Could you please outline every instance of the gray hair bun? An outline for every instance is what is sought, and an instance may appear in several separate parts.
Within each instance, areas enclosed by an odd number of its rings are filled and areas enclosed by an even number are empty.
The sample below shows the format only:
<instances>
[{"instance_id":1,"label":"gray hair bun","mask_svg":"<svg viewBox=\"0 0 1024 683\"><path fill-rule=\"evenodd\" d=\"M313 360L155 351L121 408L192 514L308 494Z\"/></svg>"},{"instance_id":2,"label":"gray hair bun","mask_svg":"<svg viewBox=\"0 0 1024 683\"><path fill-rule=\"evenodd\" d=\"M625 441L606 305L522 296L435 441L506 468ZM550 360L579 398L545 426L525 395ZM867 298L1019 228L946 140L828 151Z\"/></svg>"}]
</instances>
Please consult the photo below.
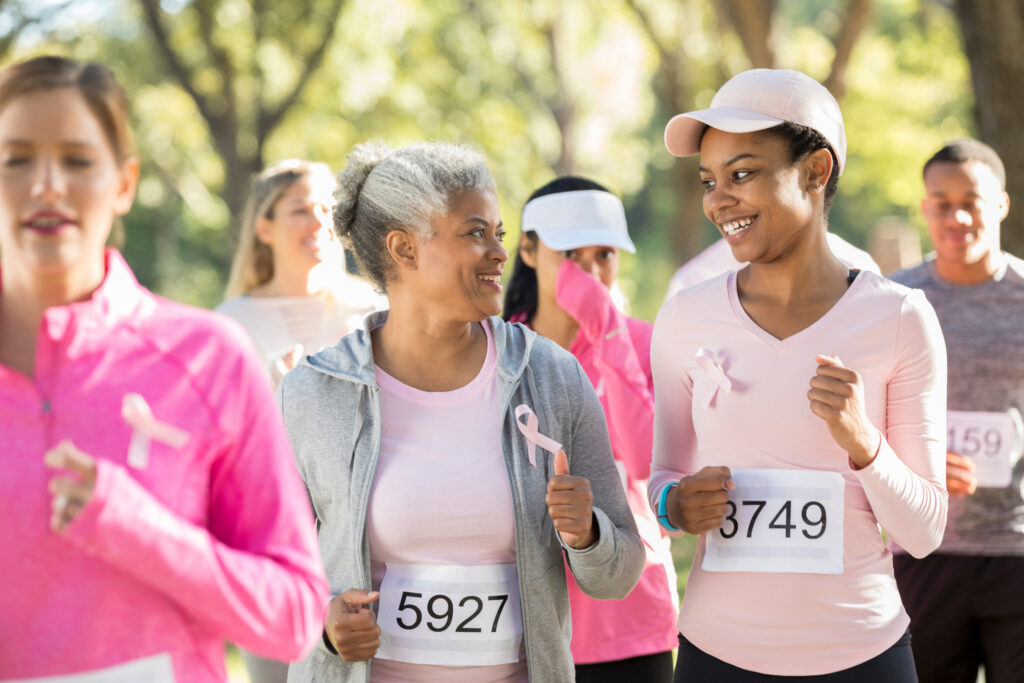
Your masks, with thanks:
<instances>
[{"instance_id":1,"label":"gray hair bun","mask_svg":"<svg viewBox=\"0 0 1024 683\"><path fill-rule=\"evenodd\" d=\"M378 164L391 154L390 148L381 141L372 141L356 145L346 157L347 163L345 168L338 176L335 197L336 203L333 210L333 226L337 235L345 241L350 241L357 210L359 197L368 177Z\"/></svg>"},{"instance_id":2,"label":"gray hair bun","mask_svg":"<svg viewBox=\"0 0 1024 683\"><path fill-rule=\"evenodd\" d=\"M459 193L469 190L494 189L495 184L482 155L470 147L439 142L420 143L393 150L381 142L367 142L354 147L347 157L347 166L339 175L333 216L334 230L352 249L369 277L380 291L384 291L393 266L387 250L386 239L390 230L430 233L432 218L446 212L451 202Z\"/></svg>"}]
</instances>

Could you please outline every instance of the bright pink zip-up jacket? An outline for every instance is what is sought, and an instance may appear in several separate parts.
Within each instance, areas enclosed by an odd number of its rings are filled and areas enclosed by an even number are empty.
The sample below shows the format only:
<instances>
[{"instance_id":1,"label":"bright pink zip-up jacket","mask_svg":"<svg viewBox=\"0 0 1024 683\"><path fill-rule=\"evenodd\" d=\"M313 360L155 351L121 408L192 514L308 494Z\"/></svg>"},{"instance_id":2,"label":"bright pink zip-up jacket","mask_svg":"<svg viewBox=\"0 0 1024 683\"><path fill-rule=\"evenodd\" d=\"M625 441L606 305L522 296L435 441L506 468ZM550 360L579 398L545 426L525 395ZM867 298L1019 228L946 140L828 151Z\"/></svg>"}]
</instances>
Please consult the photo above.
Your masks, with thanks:
<instances>
[{"instance_id":1,"label":"bright pink zip-up jacket","mask_svg":"<svg viewBox=\"0 0 1024 683\"><path fill-rule=\"evenodd\" d=\"M0 364L0 655L0 679L67 674L105 668L162 653L168 654L177 683L225 681L223 642L227 639L262 655L293 660L304 655L320 636L327 591L309 506L273 396L240 328L217 315L160 299L139 285L117 251L109 250L105 281L88 301L47 309L39 333L34 380ZM46 486L55 473L43 466L43 453L66 438L98 460L94 496L62 534L49 529L51 499ZM188 441L179 449L151 440L146 467L139 469L126 464L132 430L122 417L122 399L133 392L142 396L157 420L188 433Z\"/></svg>"},{"instance_id":2,"label":"bright pink zip-up jacket","mask_svg":"<svg viewBox=\"0 0 1024 683\"><path fill-rule=\"evenodd\" d=\"M578 335L568 350L577 358L595 387L606 416L612 448L627 495L627 499L646 550L646 566L637 585L626 598L616 601L598 601L585 595L569 575L569 590L572 619L571 650L575 664L599 663L664 652L677 646L678 595L669 539L662 533L648 502L647 488L652 452L654 403L650 356L652 324L625 316L615 307L607 287L584 271L573 261L567 258L560 267L556 281L556 302L579 323ZM526 322L526 314L513 318L513 322Z\"/></svg>"}]
</instances>

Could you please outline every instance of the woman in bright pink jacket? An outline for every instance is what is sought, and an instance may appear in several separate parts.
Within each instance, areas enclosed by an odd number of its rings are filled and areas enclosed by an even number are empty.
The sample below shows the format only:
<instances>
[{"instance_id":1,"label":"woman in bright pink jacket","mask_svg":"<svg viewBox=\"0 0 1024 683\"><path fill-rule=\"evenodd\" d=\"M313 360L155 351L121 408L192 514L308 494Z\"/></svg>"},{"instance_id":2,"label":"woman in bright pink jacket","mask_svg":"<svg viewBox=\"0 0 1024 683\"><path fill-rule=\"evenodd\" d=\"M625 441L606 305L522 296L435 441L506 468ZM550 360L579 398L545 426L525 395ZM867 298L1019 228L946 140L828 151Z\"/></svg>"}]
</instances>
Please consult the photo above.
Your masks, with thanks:
<instances>
[{"instance_id":1,"label":"woman in bright pink jacket","mask_svg":"<svg viewBox=\"0 0 1024 683\"><path fill-rule=\"evenodd\" d=\"M662 532L648 504L646 485L650 470L654 403L650 358L652 324L623 315L613 301L620 249L634 252L621 201L602 186L584 178L561 177L535 191L523 210L522 236L513 273L507 288L504 317L513 322L521 322L573 352L594 385L606 415L613 452L627 497L647 553L646 567L636 588L622 601L599 601L588 597L570 580L569 585L573 634L571 647L579 683L632 680L658 683L672 679L672 650L676 644L675 614L678 608L675 573L667 537Z\"/></svg>"},{"instance_id":2,"label":"woman in bright pink jacket","mask_svg":"<svg viewBox=\"0 0 1024 683\"><path fill-rule=\"evenodd\" d=\"M123 93L106 67L43 56L0 71L0 501L5 514L0 529L0 679L109 680L155 683L225 681L224 640L230 640L267 656L297 660L321 634L321 612L327 593L308 505L277 410L260 367L249 356L244 332L213 314L162 300L140 286L118 252L104 247L115 219L130 209L138 176Z\"/></svg>"}]
</instances>

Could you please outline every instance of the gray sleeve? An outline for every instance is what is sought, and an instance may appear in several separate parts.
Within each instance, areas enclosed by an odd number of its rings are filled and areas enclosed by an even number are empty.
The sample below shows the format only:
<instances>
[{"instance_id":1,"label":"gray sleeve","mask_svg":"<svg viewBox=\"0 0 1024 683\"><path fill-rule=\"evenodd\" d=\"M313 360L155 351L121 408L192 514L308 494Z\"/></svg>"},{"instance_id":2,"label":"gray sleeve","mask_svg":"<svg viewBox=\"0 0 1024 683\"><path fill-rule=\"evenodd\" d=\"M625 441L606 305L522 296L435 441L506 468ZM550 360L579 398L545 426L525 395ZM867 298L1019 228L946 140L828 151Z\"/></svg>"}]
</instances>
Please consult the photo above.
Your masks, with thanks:
<instances>
[{"instance_id":1,"label":"gray sleeve","mask_svg":"<svg viewBox=\"0 0 1024 683\"><path fill-rule=\"evenodd\" d=\"M603 410L590 382L577 364L579 384L577 392L580 399L574 407L579 413L574 425L571 444L567 450L572 475L585 477L589 480L594 498L594 514L598 527L598 541L581 551L564 546L569 567L581 589L589 596L598 599L621 599L628 595L640 578L645 562L645 553L614 462Z\"/></svg>"},{"instance_id":2,"label":"gray sleeve","mask_svg":"<svg viewBox=\"0 0 1024 683\"><path fill-rule=\"evenodd\" d=\"M304 460L299 456L303 451L299 448L294 437L294 425L289 425L289 416L286 412L285 397L286 391L291 388L293 382L281 382L275 393L276 400L287 430L296 459L296 462L313 515L318 534L321 521L314 504L307 480L308 472ZM337 653L331 645L324 627L321 631L321 638L317 639L313 653L320 652L338 657ZM325 614L330 603L339 594L332 591L329 597L328 602L324 607ZM308 659L314 654L312 653L305 658ZM290 668L295 669L294 663Z\"/></svg>"}]
</instances>

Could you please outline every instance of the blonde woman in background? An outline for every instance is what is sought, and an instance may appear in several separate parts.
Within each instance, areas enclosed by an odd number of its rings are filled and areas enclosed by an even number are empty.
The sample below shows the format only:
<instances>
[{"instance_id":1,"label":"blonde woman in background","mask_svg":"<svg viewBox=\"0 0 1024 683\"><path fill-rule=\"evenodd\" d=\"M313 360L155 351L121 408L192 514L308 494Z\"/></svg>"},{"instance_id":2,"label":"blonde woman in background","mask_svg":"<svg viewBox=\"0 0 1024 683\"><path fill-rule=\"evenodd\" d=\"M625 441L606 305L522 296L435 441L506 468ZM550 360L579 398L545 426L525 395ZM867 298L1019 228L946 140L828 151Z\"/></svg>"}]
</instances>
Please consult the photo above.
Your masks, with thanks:
<instances>
[{"instance_id":1,"label":"blonde woman in background","mask_svg":"<svg viewBox=\"0 0 1024 683\"><path fill-rule=\"evenodd\" d=\"M334 343L360 324L364 315L385 306L385 299L374 292L368 283L344 275L344 251L329 226L335 179L326 164L293 159L271 164L255 179L244 211L239 240L223 302L216 310L240 323L252 339L264 369L274 388L304 353L313 353ZM284 683L287 676L287 664L242 652L252 683Z\"/></svg>"},{"instance_id":2,"label":"blonde woman in background","mask_svg":"<svg viewBox=\"0 0 1024 683\"><path fill-rule=\"evenodd\" d=\"M274 387L302 355L334 344L345 334L359 325L366 313L386 307L386 300L374 292L369 284L345 275L343 248L328 226L335 180L326 164L288 159L268 166L255 180L244 212L239 241L226 291L226 299L216 310L236 320L247 330L258 351L263 365Z\"/></svg>"}]
</instances>

